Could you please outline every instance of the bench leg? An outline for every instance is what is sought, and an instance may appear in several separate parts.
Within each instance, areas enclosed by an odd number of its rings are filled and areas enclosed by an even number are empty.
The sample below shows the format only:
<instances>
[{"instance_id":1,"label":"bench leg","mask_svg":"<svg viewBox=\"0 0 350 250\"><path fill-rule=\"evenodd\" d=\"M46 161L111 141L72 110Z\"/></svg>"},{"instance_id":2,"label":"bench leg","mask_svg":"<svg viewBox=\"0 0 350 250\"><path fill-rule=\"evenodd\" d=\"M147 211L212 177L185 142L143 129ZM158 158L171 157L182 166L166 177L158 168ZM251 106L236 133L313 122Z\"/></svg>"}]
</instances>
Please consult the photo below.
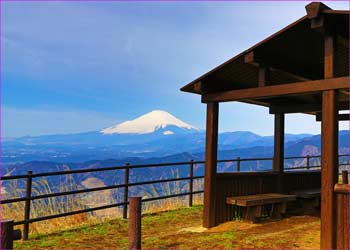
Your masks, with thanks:
<instances>
[{"instance_id":1,"label":"bench leg","mask_svg":"<svg viewBox=\"0 0 350 250\"><path fill-rule=\"evenodd\" d=\"M250 221L254 223L258 223L262 214L262 206L253 206L251 207L247 207L246 210L245 219L246 221Z\"/></svg>"},{"instance_id":2,"label":"bench leg","mask_svg":"<svg viewBox=\"0 0 350 250\"><path fill-rule=\"evenodd\" d=\"M287 203L285 202L281 203L276 203L272 205L271 218L278 219L282 219L284 213L285 215L286 211Z\"/></svg>"},{"instance_id":3,"label":"bench leg","mask_svg":"<svg viewBox=\"0 0 350 250\"><path fill-rule=\"evenodd\" d=\"M317 212L320 205L320 198L318 197L316 197L312 199L303 199L302 204L303 212L307 214L309 213L313 214Z\"/></svg>"}]
</instances>

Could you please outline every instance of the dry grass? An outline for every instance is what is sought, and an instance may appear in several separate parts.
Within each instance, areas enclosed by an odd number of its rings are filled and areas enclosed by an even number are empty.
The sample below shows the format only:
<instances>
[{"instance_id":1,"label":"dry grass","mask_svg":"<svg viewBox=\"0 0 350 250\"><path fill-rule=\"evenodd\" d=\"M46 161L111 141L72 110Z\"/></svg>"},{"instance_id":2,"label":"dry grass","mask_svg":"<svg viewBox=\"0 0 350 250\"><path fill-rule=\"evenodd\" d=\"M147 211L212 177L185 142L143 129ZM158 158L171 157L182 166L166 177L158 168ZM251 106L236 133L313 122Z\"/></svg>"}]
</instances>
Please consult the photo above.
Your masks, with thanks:
<instances>
[{"instance_id":1,"label":"dry grass","mask_svg":"<svg viewBox=\"0 0 350 250\"><path fill-rule=\"evenodd\" d=\"M170 249L174 250L187 249L254 249L319 249L319 242L320 222L318 217L306 216L294 216L278 221L267 220L260 224L253 224L240 221L233 221L222 224L207 231L201 227L202 223L202 206L196 206L191 208L185 208L165 212L143 215L142 220L142 245L143 249ZM127 220L115 219L104 223L67 230L52 234L46 235L34 235L29 241L25 242L17 241L15 247L18 249L56 249L119 249L127 249L128 245L128 229Z\"/></svg>"},{"instance_id":2,"label":"dry grass","mask_svg":"<svg viewBox=\"0 0 350 250\"><path fill-rule=\"evenodd\" d=\"M117 190L106 190L80 194L61 196L35 200L31 204L31 212L30 217L34 218L58 214L72 211L81 210L90 207L96 207L121 202L123 195L123 189ZM108 220L122 216L122 207L111 208L87 213L83 213L65 217L47 220L30 224L30 234L47 233L51 233L60 230L75 228L82 225L89 225L104 222ZM33 179L32 190L33 196L58 192L63 192L87 188L105 186L102 181L91 178L82 184L78 184L71 175L64 175L64 179L61 179L58 187L53 186L46 178ZM188 182L184 183L180 182L162 183L139 187L133 187L129 188L130 193L134 195L141 195L144 199L148 198L164 196L188 191ZM143 213L152 213L180 208L188 205L188 196L178 197L150 202L143 203ZM2 218L10 218L16 221L20 221L24 219L24 201L11 204L5 204L1 205ZM13 180L10 185L6 186L6 194L3 195L3 199L18 197L23 197L25 192L20 188L26 185L19 185L18 180ZM194 180L194 190L199 190L203 188L203 180ZM194 195L193 204L202 204L202 195ZM179 173L175 170L170 178L179 178ZM91 186L87 187L88 183Z\"/></svg>"}]
</instances>

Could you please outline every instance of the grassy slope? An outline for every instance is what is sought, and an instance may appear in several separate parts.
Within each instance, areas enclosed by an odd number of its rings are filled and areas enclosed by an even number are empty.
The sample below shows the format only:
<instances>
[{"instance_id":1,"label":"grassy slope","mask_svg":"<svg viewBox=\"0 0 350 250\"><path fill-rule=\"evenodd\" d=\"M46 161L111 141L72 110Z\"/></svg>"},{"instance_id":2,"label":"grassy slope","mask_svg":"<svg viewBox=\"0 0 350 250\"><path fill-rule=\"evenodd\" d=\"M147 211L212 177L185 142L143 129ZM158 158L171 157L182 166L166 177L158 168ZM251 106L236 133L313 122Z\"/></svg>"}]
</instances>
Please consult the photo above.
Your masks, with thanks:
<instances>
[{"instance_id":1,"label":"grassy slope","mask_svg":"<svg viewBox=\"0 0 350 250\"><path fill-rule=\"evenodd\" d=\"M291 217L277 222L269 221L259 224L253 224L237 221L228 222L204 232L200 232L202 219L202 206L196 206L192 208L187 208L143 216L142 241L143 249L237 249L241 248L308 249L315 249L319 248L319 230L320 226L319 219L315 217L305 216ZM29 241L25 242L21 241L17 241L15 245L15 249L127 249L128 242L127 237L127 220L116 219L97 225L87 226L46 235L33 235ZM191 228L192 232L186 231L180 231L186 228Z\"/></svg>"}]
</instances>

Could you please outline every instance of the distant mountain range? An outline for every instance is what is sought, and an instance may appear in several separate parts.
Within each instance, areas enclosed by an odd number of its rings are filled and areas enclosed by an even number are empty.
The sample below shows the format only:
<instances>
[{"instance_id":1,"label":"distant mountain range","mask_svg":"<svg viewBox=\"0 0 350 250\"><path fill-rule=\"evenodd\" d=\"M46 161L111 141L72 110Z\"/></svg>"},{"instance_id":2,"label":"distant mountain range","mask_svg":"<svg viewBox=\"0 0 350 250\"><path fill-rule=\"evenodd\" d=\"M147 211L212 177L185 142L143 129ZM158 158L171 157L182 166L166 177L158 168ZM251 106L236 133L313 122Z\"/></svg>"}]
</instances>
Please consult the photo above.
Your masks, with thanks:
<instances>
[{"instance_id":1,"label":"distant mountain range","mask_svg":"<svg viewBox=\"0 0 350 250\"><path fill-rule=\"evenodd\" d=\"M96 131L76 134L50 135L33 137L29 136L3 141L2 156L2 161L5 167L5 171L16 168L20 165L28 166L28 162L34 161L38 164L38 161L53 163L70 163L81 167L82 162L99 161L103 162L107 159L114 159L114 164L131 159L137 163L151 162L155 160L161 162L165 159L176 161L189 160L190 158L203 159L205 140L205 132L189 124L184 122L165 111L156 110L129 121ZM219 133L219 158L246 157L259 157L272 156L273 136L262 136L246 131L238 131L234 132ZM310 154L320 154L320 136L308 134L285 134L286 155L295 156ZM349 153L349 131L340 131L340 152Z\"/></svg>"}]
</instances>

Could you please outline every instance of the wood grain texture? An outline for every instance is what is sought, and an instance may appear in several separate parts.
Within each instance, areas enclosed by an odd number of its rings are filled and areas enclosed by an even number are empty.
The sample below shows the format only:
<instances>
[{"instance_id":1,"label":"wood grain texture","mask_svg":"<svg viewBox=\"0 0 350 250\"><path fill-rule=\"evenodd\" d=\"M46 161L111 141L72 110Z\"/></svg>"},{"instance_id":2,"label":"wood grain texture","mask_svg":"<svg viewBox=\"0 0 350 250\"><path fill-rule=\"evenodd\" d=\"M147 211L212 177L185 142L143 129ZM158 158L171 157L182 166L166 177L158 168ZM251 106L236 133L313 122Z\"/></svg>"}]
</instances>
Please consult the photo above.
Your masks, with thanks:
<instances>
[{"instance_id":1,"label":"wood grain texture","mask_svg":"<svg viewBox=\"0 0 350 250\"><path fill-rule=\"evenodd\" d=\"M141 197L130 197L129 216L129 250L141 250Z\"/></svg>"},{"instance_id":2,"label":"wood grain texture","mask_svg":"<svg viewBox=\"0 0 350 250\"><path fill-rule=\"evenodd\" d=\"M228 204L247 207L245 206L254 206L278 203L296 200L296 196L294 195L288 195L276 193L264 193L266 194L251 195L239 196L227 197L226 202Z\"/></svg>"},{"instance_id":3,"label":"wood grain texture","mask_svg":"<svg viewBox=\"0 0 350 250\"><path fill-rule=\"evenodd\" d=\"M336 202L335 195L333 191L335 183L337 182L338 174L338 124L337 115L338 111L337 108L337 93L333 90L323 92L323 107L322 112L323 116L322 123L322 155L321 159L322 171L321 207L321 249L332 249L336 248Z\"/></svg>"},{"instance_id":4,"label":"wood grain texture","mask_svg":"<svg viewBox=\"0 0 350 250\"><path fill-rule=\"evenodd\" d=\"M216 197L216 187L217 155L218 133L218 122L219 104L215 102L213 103L208 103L207 106L206 136L205 170L204 187L204 198L203 221L203 225L206 229L212 227L216 225L215 219L216 209L216 203L215 205Z\"/></svg>"},{"instance_id":5,"label":"wood grain texture","mask_svg":"<svg viewBox=\"0 0 350 250\"><path fill-rule=\"evenodd\" d=\"M227 91L223 92L219 92L207 94L202 95L202 102L206 103L213 102L241 101L245 99L256 99L269 98L279 96L296 95L301 94L314 93L328 90L345 89L350 89L350 77L342 77L327 79L310 81L293 83L270 86L261 87L244 89ZM325 71L330 72L330 68Z\"/></svg>"}]
</instances>

